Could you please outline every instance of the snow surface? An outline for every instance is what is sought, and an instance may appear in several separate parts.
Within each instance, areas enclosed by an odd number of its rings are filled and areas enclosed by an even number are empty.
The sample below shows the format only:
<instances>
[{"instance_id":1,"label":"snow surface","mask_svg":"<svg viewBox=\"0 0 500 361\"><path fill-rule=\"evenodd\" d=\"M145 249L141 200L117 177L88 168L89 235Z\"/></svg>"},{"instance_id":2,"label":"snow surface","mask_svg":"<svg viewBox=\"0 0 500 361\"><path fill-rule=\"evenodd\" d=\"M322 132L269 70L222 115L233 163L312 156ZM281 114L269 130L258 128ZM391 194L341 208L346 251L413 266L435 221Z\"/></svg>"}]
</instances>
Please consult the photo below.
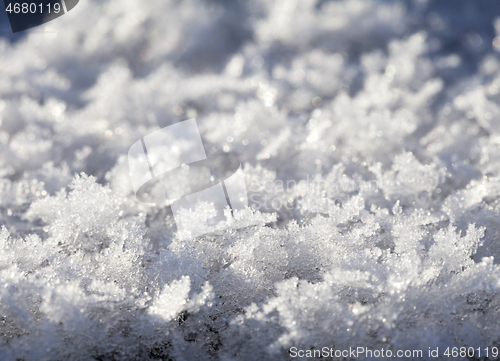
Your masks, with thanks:
<instances>
[{"instance_id":1,"label":"snow surface","mask_svg":"<svg viewBox=\"0 0 500 361\"><path fill-rule=\"evenodd\" d=\"M492 1L394 1L254 0L250 1L84 0L70 13L21 37L0 39L0 289L0 360L286 360L291 346L303 349L364 347L397 350L434 347L500 347L500 241L500 104L500 5ZM126 157L129 147L140 138L160 128L196 116L206 149L236 156L243 164L252 208L236 213L224 230L193 239L178 237L170 207L138 202L133 194ZM203 207L186 215L186 221L204 224L211 212Z\"/></svg>"}]
</instances>

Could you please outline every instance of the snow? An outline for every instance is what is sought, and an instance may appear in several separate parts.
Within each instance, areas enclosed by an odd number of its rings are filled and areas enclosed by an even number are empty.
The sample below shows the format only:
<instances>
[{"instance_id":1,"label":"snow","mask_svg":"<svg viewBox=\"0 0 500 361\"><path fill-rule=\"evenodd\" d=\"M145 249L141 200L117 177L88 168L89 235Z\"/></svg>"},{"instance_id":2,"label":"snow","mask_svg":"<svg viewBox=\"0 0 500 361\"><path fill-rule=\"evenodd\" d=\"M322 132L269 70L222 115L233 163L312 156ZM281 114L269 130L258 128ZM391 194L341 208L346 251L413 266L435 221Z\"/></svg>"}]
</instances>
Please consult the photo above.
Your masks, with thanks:
<instances>
[{"instance_id":1,"label":"snow","mask_svg":"<svg viewBox=\"0 0 500 361\"><path fill-rule=\"evenodd\" d=\"M499 346L500 175L500 6L495 2L384 1L266 0L247 1L197 0L174 1L90 0L81 2L69 14L21 36L0 38L0 360L247 360L290 359L290 347L306 350L330 347L341 350L359 346L387 351L422 349L426 360L428 348ZM131 146L140 139L170 125L195 117L206 154L234 156L241 162L248 188L249 209L226 211L227 221L216 230L206 228L213 211L207 204L183 214L177 225L170 207L163 203L143 203L135 197L127 156ZM202 235L194 238L176 227L193 223ZM161 184L150 192L153 197L164 192Z\"/></svg>"}]
</instances>

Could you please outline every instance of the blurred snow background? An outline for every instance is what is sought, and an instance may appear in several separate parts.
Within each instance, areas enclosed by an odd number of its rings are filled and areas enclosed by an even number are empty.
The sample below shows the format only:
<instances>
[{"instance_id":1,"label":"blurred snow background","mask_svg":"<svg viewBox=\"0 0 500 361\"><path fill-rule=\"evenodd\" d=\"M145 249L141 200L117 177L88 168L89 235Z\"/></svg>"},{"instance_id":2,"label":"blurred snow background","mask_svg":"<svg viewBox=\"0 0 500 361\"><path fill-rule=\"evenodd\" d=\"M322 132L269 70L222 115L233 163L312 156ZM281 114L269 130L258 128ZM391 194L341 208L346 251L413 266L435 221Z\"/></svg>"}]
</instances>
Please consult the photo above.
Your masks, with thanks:
<instances>
[{"instance_id":1,"label":"blurred snow background","mask_svg":"<svg viewBox=\"0 0 500 361\"><path fill-rule=\"evenodd\" d=\"M12 37L3 12L0 30L0 172L0 360L244 360L289 359L289 347L341 349L358 346L396 350L435 347L500 347L500 266L500 163L500 5L494 1L379 1L275 0L243 1L86 0L60 19L20 36ZM137 139L158 129L196 116L207 150L235 155L243 162L253 208L236 214L225 230L194 239L179 239L169 207L139 203L133 195L126 158L127 150ZM204 213L193 213L191 222L203 222Z\"/></svg>"}]
</instances>

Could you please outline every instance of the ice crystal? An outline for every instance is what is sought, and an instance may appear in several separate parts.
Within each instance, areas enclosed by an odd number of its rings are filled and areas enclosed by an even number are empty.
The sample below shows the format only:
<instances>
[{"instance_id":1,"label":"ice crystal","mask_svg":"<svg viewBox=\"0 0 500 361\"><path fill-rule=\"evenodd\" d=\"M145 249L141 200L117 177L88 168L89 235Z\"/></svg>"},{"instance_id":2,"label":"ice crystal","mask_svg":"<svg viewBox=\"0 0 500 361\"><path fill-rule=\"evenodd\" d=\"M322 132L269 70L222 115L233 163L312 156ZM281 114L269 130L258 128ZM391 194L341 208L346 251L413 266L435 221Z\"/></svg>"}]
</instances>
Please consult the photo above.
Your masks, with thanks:
<instances>
[{"instance_id":1,"label":"ice crystal","mask_svg":"<svg viewBox=\"0 0 500 361\"><path fill-rule=\"evenodd\" d=\"M396 350L456 347L490 347L499 345L500 209L500 106L500 8L493 2L383 1L266 0L250 1L149 1L83 1L73 11L49 24L54 33L33 30L20 38L0 38L0 340L0 360L250 360L289 359L291 346L303 349L363 347ZM207 154L228 154L240 159L247 182L249 208L225 211L226 221L214 230L208 223L215 213L210 204L200 204L174 218L169 204L143 203L135 198L126 157L129 147L146 134L188 118L196 118ZM164 189L160 182L149 191L152 199L161 199ZM184 224L194 225L199 238L176 229Z\"/></svg>"}]
</instances>

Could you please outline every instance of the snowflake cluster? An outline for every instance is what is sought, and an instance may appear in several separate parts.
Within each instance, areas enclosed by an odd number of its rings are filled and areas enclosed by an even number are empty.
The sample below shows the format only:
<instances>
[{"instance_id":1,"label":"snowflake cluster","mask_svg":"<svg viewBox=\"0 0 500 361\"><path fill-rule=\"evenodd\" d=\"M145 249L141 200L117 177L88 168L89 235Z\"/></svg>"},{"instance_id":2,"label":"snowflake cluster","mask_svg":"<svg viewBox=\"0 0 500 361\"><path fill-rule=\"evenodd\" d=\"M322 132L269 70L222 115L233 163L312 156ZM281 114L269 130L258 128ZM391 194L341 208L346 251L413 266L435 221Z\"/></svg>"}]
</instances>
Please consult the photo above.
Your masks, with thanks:
<instances>
[{"instance_id":1,"label":"snowflake cluster","mask_svg":"<svg viewBox=\"0 0 500 361\"><path fill-rule=\"evenodd\" d=\"M175 1L88 0L44 28L15 39L0 38L0 340L0 360L288 360L290 346L306 350L324 347L343 349L356 346L397 350L437 347L500 347L500 241L500 9L495 2L469 2L344 0ZM196 117L207 153L235 155L243 164L251 207L231 214L224 228L193 239L179 234L169 206L139 202L133 192L127 161L127 149L138 139L170 124ZM202 205L182 219L202 227L211 210Z\"/></svg>"}]
</instances>

